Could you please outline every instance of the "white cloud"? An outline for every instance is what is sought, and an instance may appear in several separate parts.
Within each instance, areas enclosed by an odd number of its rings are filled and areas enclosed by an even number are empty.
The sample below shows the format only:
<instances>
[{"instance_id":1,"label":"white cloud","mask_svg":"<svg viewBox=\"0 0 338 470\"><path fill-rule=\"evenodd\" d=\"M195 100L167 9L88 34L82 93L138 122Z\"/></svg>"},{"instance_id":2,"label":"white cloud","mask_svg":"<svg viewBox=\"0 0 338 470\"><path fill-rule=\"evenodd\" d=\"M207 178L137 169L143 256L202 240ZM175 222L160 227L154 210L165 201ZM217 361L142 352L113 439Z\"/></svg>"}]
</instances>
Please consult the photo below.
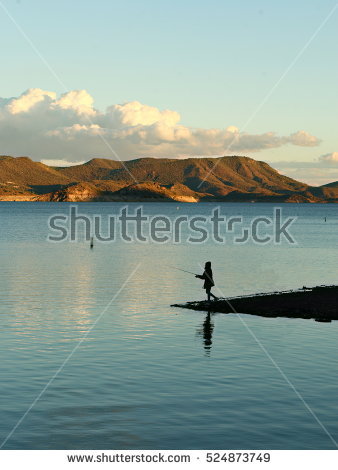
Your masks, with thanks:
<instances>
[{"instance_id":1,"label":"white cloud","mask_svg":"<svg viewBox=\"0 0 338 470\"><path fill-rule=\"evenodd\" d=\"M149 126L157 123L161 123L169 127L172 127L176 125L180 119L179 113L169 110L160 111L159 109L146 105L144 105L137 101L133 101L121 105L119 104L108 107L106 115L108 119L107 121L114 125L114 127L137 126L139 125L144 126Z\"/></svg>"},{"instance_id":2,"label":"white cloud","mask_svg":"<svg viewBox=\"0 0 338 470\"><path fill-rule=\"evenodd\" d=\"M59 159L42 159L41 162L42 163L49 166L56 167L66 167L83 164L85 163L85 161L75 162Z\"/></svg>"},{"instance_id":3,"label":"white cloud","mask_svg":"<svg viewBox=\"0 0 338 470\"><path fill-rule=\"evenodd\" d=\"M100 126L96 124L85 125L83 124L75 124L72 126L70 126L52 130L46 133L47 136L52 136L64 138L66 140L74 140L78 135L91 136L96 136L102 134L104 130Z\"/></svg>"},{"instance_id":4,"label":"white cloud","mask_svg":"<svg viewBox=\"0 0 338 470\"><path fill-rule=\"evenodd\" d=\"M23 93L20 97L11 99L12 100L7 101L5 108L9 113L13 115L23 113L27 113L33 109L39 104L47 102L48 104L56 99L56 93L52 92L44 91L40 89L34 88L36 89L30 89Z\"/></svg>"},{"instance_id":5,"label":"white cloud","mask_svg":"<svg viewBox=\"0 0 338 470\"><path fill-rule=\"evenodd\" d=\"M319 144L319 139L302 130L287 136L280 136L273 132L267 132L260 134L248 134L231 125L223 129L215 129L191 128L180 124L180 114L172 110L163 110L143 104L137 101L109 106L105 112L95 109L91 95L86 90L74 90L57 97L55 93L35 88L27 90L20 97L4 99L0 98L0 124L1 154L23 154L44 159L58 159L63 156L69 161L85 160L94 156L127 159L140 156L175 157L203 155L245 154L271 148L276 148L288 144L302 146L315 146Z\"/></svg>"},{"instance_id":6,"label":"white cloud","mask_svg":"<svg viewBox=\"0 0 338 470\"><path fill-rule=\"evenodd\" d=\"M303 162L301 161L288 161L268 162L273 168L277 169L280 173L288 176L300 181L307 183L307 184L316 186L326 184L338 180L338 169L337 165L332 165L332 162L326 159L320 157L316 160ZM331 153L326 155L332 155Z\"/></svg>"},{"instance_id":7,"label":"white cloud","mask_svg":"<svg viewBox=\"0 0 338 470\"><path fill-rule=\"evenodd\" d=\"M289 142L295 145L304 146L314 146L318 145L318 138L314 136L303 130L294 133L290 135L289 140Z\"/></svg>"},{"instance_id":8,"label":"white cloud","mask_svg":"<svg viewBox=\"0 0 338 470\"><path fill-rule=\"evenodd\" d=\"M238 127L234 126L230 125L232 126L228 126L226 129L226 131L233 133L234 133L234 134L239 132L239 131Z\"/></svg>"},{"instance_id":9,"label":"white cloud","mask_svg":"<svg viewBox=\"0 0 338 470\"><path fill-rule=\"evenodd\" d=\"M332 153L325 154L319 157L319 160L323 162L333 163L337 163L338 161L338 152L330 152Z\"/></svg>"},{"instance_id":10,"label":"white cloud","mask_svg":"<svg viewBox=\"0 0 338 470\"><path fill-rule=\"evenodd\" d=\"M55 100L52 105L52 109L72 110L79 114L83 114L91 116L95 116L96 112L93 108L93 99L86 90L74 90L69 92L62 95L59 100Z\"/></svg>"}]
</instances>

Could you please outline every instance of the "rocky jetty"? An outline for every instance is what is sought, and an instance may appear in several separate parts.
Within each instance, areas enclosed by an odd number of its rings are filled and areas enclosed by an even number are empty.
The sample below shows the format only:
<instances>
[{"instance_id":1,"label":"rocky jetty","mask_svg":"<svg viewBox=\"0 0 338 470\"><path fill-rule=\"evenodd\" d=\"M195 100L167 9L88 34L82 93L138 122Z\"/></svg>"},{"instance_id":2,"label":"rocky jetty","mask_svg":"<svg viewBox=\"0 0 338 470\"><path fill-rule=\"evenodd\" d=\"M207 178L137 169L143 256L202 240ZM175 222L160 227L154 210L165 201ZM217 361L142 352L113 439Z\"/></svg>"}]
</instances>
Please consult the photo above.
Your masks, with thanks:
<instances>
[{"instance_id":1,"label":"rocky jetty","mask_svg":"<svg viewBox=\"0 0 338 470\"><path fill-rule=\"evenodd\" d=\"M182 304L173 304L172 307L176 307L194 310L225 313L242 313L267 317L281 317L296 318L313 319L320 322L330 322L333 320L338 320L338 286L333 285L329 286L304 287L297 290L255 294L237 297L221 298L214 301L193 301Z\"/></svg>"}]
</instances>

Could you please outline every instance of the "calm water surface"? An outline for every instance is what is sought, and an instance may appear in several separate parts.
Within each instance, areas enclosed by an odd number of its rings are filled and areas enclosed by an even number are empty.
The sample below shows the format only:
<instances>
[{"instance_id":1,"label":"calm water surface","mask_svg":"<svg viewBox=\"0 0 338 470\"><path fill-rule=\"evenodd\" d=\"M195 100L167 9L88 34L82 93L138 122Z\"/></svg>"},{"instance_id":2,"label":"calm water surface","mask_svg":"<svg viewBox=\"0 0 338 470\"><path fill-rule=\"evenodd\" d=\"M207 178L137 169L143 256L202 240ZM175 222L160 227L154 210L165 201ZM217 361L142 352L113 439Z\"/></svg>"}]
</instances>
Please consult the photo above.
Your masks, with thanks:
<instances>
[{"instance_id":1,"label":"calm water surface","mask_svg":"<svg viewBox=\"0 0 338 470\"><path fill-rule=\"evenodd\" d=\"M298 243L290 247L287 243L262 245L206 242L202 245L139 243L96 243L92 251L84 240L54 244L46 242L48 217L57 211L68 213L68 203L0 203L0 249L1 261L0 346L1 350L0 441L4 440L73 350L78 347L4 445L5 449L218 449L224 448L329 449L336 448L328 434L338 441L338 322L324 324L302 319L269 319L246 315L211 314L170 308L171 303L204 298L201 282L188 274L174 270L169 266L200 272L199 264L211 259L217 285L223 294L228 296L337 282L338 240L338 205L282 204L284 215L299 216L291 230ZM152 216L161 212L173 218L180 214L210 214L212 204L146 204L143 209ZM271 215L274 207L268 204L223 204L222 211L228 215L243 215L247 224L256 215ZM110 203L78 204L82 214L116 214L122 205ZM319 424L272 362L277 364L324 426ZM124 288L119 290L136 267L139 267ZM269 358L258 342L269 352Z\"/></svg>"}]
</instances>

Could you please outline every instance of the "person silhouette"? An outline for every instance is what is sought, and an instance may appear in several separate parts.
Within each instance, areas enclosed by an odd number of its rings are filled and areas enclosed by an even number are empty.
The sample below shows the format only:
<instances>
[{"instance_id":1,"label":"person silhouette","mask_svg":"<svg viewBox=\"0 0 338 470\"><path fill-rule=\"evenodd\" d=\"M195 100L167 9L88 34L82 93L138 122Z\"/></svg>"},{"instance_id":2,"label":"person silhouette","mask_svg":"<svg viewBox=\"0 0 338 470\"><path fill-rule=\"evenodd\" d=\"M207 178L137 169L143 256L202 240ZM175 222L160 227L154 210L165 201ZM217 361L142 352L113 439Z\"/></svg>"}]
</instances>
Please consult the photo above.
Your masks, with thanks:
<instances>
[{"instance_id":1,"label":"person silhouette","mask_svg":"<svg viewBox=\"0 0 338 470\"><path fill-rule=\"evenodd\" d=\"M211 288L215 285L213 279L213 275L211 267L211 262L209 261L205 263L205 266L204 271L202 275L197 275L194 277L205 280L204 281L204 283L203 287L206 291L208 301L210 301L210 297L213 297L215 301L216 300L218 299L215 295L211 293Z\"/></svg>"}]
</instances>

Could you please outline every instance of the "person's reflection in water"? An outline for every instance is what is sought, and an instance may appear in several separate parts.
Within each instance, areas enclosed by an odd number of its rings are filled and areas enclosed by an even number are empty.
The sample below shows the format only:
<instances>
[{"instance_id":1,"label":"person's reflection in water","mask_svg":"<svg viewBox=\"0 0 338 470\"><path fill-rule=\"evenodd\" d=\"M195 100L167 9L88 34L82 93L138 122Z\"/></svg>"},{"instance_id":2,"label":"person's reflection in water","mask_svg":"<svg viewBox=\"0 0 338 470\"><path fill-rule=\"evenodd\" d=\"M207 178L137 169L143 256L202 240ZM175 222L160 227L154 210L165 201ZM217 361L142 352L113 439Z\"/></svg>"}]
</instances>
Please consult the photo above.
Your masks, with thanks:
<instances>
[{"instance_id":1,"label":"person's reflection in water","mask_svg":"<svg viewBox=\"0 0 338 470\"><path fill-rule=\"evenodd\" d=\"M211 316L210 312L208 312L202 327L198 332L199 335L203 336L205 353L209 356L210 354L212 343L212 336L214 328L214 324L211 320Z\"/></svg>"}]
</instances>

